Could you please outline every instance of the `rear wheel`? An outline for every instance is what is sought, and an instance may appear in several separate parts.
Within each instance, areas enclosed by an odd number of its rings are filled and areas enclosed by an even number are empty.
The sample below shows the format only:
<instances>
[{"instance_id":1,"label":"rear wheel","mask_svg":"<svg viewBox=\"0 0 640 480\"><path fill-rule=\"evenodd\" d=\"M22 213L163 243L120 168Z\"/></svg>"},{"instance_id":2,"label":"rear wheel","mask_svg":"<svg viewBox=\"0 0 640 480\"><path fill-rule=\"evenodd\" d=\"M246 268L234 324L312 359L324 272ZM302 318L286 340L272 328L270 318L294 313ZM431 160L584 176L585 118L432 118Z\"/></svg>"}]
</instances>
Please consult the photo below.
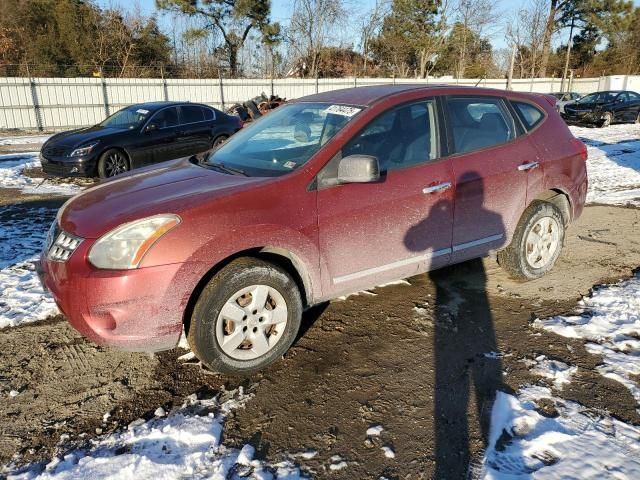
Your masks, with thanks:
<instances>
[{"instance_id":1,"label":"rear wheel","mask_svg":"<svg viewBox=\"0 0 640 480\"><path fill-rule=\"evenodd\" d=\"M610 126L613 120L613 116L610 112L606 112L603 114L603 118L601 122L601 127L605 127Z\"/></svg>"},{"instance_id":2,"label":"rear wheel","mask_svg":"<svg viewBox=\"0 0 640 480\"><path fill-rule=\"evenodd\" d=\"M519 280L531 280L541 277L552 269L560 254L564 240L565 228L562 214L556 206L547 202L535 201L524 212L517 227L510 245L498 253L498 262L512 278Z\"/></svg>"},{"instance_id":3,"label":"rear wheel","mask_svg":"<svg viewBox=\"0 0 640 480\"><path fill-rule=\"evenodd\" d=\"M640 109L637 114L635 122L636 124L640 124Z\"/></svg>"},{"instance_id":4,"label":"rear wheel","mask_svg":"<svg viewBox=\"0 0 640 480\"><path fill-rule=\"evenodd\" d=\"M193 352L205 365L213 370L228 374L248 374L264 368L277 360L289 349L299 330L302 313L302 302L298 286L288 273L274 264L256 258L241 258L232 262L217 273L204 289L195 305L187 337Z\"/></svg>"},{"instance_id":5,"label":"rear wheel","mask_svg":"<svg viewBox=\"0 0 640 480\"><path fill-rule=\"evenodd\" d=\"M98 174L100 178L109 178L128 171L130 167L128 159L124 153L117 149L109 149L100 156L98 163Z\"/></svg>"}]
</instances>

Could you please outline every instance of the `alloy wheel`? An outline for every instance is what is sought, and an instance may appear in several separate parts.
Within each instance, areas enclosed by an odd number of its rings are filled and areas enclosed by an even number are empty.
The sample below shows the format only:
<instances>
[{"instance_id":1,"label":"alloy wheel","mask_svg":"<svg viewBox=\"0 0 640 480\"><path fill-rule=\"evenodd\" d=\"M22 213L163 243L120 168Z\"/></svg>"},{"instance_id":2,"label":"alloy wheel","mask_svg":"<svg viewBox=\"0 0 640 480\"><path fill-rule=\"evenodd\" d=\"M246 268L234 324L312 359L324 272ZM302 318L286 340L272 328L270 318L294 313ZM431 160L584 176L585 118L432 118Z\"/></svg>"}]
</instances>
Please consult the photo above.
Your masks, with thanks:
<instances>
[{"instance_id":1,"label":"alloy wheel","mask_svg":"<svg viewBox=\"0 0 640 480\"><path fill-rule=\"evenodd\" d=\"M117 152L112 152L107 158L105 162L105 172L107 177L112 177L119 174L123 173L127 171L127 161L125 157L121 153Z\"/></svg>"},{"instance_id":2,"label":"alloy wheel","mask_svg":"<svg viewBox=\"0 0 640 480\"><path fill-rule=\"evenodd\" d=\"M525 254L527 262L531 267L536 269L545 267L554 257L560 245L560 226L555 218L546 216L539 219L530 230L525 241Z\"/></svg>"},{"instance_id":3,"label":"alloy wheel","mask_svg":"<svg viewBox=\"0 0 640 480\"><path fill-rule=\"evenodd\" d=\"M226 301L221 310L216 321L215 333L217 342L225 354L234 359L241 360L253 360L264 355L273 349L277 343L281 339L288 321L288 307L283 297L275 288L265 285L251 285L236 292Z\"/></svg>"}]
</instances>

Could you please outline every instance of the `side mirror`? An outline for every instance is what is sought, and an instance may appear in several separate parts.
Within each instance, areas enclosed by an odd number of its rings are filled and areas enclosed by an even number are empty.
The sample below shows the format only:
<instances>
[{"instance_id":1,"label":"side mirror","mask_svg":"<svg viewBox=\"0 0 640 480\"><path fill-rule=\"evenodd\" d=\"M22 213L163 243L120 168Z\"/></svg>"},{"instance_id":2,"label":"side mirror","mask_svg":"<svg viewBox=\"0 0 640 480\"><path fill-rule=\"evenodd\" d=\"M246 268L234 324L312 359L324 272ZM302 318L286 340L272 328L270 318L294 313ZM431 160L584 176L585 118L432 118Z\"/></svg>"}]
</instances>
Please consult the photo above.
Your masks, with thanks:
<instances>
[{"instance_id":1,"label":"side mirror","mask_svg":"<svg viewBox=\"0 0 640 480\"><path fill-rule=\"evenodd\" d=\"M145 133L149 133L154 131L158 129L158 127L156 124L152 123L151 123L147 125L144 130Z\"/></svg>"},{"instance_id":2,"label":"side mirror","mask_svg":"<svg viewBox=\"0 0 640 480\"><path fill-rule=\"evenodd\" d=\"M378 159L374 156L362 155L351 155L342 159L338 166L338 183L370 183L380 180L380 175Z\"/></svg>"}]
</instances>

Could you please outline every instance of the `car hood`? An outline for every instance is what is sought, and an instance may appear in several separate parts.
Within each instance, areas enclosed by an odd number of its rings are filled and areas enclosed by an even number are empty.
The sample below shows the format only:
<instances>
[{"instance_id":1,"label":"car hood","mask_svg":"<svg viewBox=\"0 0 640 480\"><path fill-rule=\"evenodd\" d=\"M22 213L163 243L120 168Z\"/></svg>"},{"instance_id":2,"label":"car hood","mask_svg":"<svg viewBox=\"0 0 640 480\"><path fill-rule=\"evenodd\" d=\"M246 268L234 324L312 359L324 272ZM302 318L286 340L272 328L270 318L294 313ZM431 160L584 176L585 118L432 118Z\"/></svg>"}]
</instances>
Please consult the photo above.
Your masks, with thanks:
<instances>
[{"instance_id":1,"label":"car hood","mask_svg":"<svg viewBox=\"0 0 640 480\"><path fill-rule=\"evenodd\" d=\"M58 220L63 230L83 238L97 238L123 223L162 213L171 213L178 214L191 207L238 190L250 184L266 182L269 178L257 177L247 177L222 173L199 166L186 158L136 170L128 174L102 183L74 197L61 208Z\"/></svg>"},{"instance_id":2,"label":"car hood","mask_svg":"<svg viewBox=\"0 0 640 480\"><path fill-rule=\"evenodd\" d=\"M54 145L72 148L77 147L90 142L95 141L107 136L126 132L129 130L125 130L100 126L96 124L96 126L89 127L63 132L53 136L46 142L46 146L50 146Z\"/></svg>"}]
</instances>

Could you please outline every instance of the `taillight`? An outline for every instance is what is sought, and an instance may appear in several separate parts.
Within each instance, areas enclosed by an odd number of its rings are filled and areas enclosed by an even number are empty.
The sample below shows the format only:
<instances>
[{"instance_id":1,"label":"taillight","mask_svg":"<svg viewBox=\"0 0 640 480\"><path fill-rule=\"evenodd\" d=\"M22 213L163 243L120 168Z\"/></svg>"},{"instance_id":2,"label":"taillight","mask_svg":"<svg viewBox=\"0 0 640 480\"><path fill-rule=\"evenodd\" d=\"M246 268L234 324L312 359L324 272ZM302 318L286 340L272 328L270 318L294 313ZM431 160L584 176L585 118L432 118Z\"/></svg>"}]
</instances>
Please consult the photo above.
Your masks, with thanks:
<instances>
[{"instance_id":1,"label":"taillight","mask_svg":"<svg viewBox=\"0 0 640 480\"><path fill-rule=\"evenodd\" d=\"M586 161L588 157L587 148L585 144L579 139L577 138L573 138L572 140L572 144L578 148L578 152L580 156L580 158L584 161Z\"/></svg>"}]
</instances>

